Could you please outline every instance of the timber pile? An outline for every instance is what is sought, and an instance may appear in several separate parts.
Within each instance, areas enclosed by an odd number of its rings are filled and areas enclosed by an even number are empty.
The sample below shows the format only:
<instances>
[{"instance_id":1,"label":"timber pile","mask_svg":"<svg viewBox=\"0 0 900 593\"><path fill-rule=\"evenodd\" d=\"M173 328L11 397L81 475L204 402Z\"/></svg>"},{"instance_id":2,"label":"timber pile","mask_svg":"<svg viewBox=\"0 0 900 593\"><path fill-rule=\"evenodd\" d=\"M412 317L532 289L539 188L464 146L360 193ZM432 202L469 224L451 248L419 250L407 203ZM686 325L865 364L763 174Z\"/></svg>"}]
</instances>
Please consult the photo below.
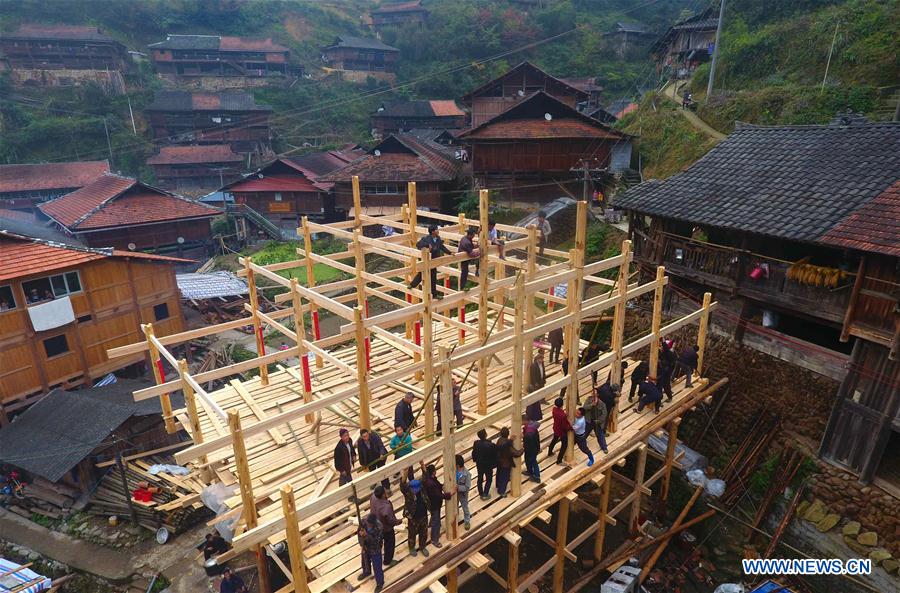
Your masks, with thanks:
<instances>
[{"instance_id":1,"label":"timber pile","mask_svg":"<svg viewBox=\"0 0 900 593\"><path fill-rule=\"evenodd\" d=\"M756 416L751 427L726 468L720 473L719 477L726 482L726 491L720 499L725 507L730 509L735 505L746 490L750 479L764 460L770 444L777 431L780 421L778 417L767 411L763 411Z\"/></svg>"},{"instance_id":2,"label":"timber pile","mask_svg":"<svg viewBox=\"0 0 900 593\"><path fill-rule=\"evenodd\" d=\"M23 512L16 511L14 507L10 510L27 517L32 513L40 514L55 519L68 515L75 504L79 496L78 490L62 484L56 484L38 476L33 476L32 480L27 484L25 491L26 495L24 499L10 499L10 504Z\"/></svg>"},{"instance_id":3,"label":"timber pile","mask_svg":"<svg viewBox=\"0 0 900 593\"><path fill-rule=\"evenodd\" d=\"M796 475L804 458L802 454L792 447L786 446L780 453L771 477L770 486L764 497L752 522L754 530L764 524L765 520L769 513L770 508L777 496L781 495L791 483ZM751 543L757 534L757 531L752 531L750 537Z\"/></svg>"},{"instance_id":4,"label":"timber pile","mask_svg":"<svg viewBox=\"0 0 900 593\"><path fill-rule=\"evenodd\" d=\"M201 314L204 324L210 325L238 319L244 316L244 306L249 300L245 297L238 297L230 299L220 298L200 300L190 300L186 302Z\"/></svg>"},{"instance_id":5,"label":"timber pile","mask_svg":"<svg viewBox=\"0 0 900 593\"><path fill-rule=\"evenodd\" d=\"M181 532L195 524L205 517L208 512L199 500L199 495L203 486L189 476L175 476L162 472L155 475L149 473L149 469L153 464L172 463L172 459L162 456L124 462L126 478L133 508L137 514L139 524L154 532L163 525L173 534ZM117 516L124 519L130 516L130 509L122 487L122 478L118 467L112 466L109 471L101 480L91 499L88 513L101 516ZM144 484L160 489L154 494L151 502L142 502L134 499L132 493Z\"/></svg>"}]
</instances>

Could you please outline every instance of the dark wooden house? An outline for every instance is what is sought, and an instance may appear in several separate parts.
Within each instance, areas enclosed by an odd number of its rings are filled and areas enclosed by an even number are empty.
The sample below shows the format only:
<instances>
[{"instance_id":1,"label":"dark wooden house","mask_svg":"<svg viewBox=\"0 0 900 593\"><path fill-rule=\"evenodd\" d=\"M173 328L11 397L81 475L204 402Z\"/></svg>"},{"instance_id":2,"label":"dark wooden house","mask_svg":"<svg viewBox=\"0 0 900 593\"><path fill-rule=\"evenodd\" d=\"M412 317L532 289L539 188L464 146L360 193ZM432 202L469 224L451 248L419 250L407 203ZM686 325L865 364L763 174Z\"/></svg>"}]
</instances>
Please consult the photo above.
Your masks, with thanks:
<instances>
[{"instance_id":1,"label":"dark wooden house","mask_svg":"<svg viewBox=\"0 0 900 593\"><path fill-rule=\"evenodd\" d=\"M34 210L38 204L71 192L88 184L109 171L108 161L95 161L0 165L0 208L15 210Z\"/></svg>"},{"instance_id":2,"label":"dark wooden house","mask_svg":"<svg viewBox=\"0 0 900 593\"><path fill-rule=\"evenodd\" d=\"M550 75L526 60L500 76L463 95L460 102L470 110L470 125L475 128L538 91L542 91L575 109L579 103L590 101L591 93L568 82Z\"/></svg>"},{"instance_id":3,"label":"dark wooden house","mask_svg":"<svg viewBox=\"0 0 900 593\"><path fill-rule=\"evenodd\" d=\"M548 201L566 194L581 195L583 188L583 174L575 170L587 163L593 180L600 183L614 168L612 164L630 161L630 137L578 111L572 106L543 91L537 91L508 106L505 111L460 134L460 140L469 145L473 174L481 187L506 189L498 195L529 201Z\"/></svg>"},{"instance_id":4,"label":"dark wooden house","mask_svg":"<svg viewBox=\"0 0 900 593\"><path fill-rule=\"evenodd\" d=\"M621 58L636 51L646 51L647 46L651 44L655 36L653 32L644 24L635 22L617 22L613 28L604 34L604 42L606 47L611 49Z\"/></svg>"},{"instance_id":5,"label":"dark wooden house","mask_svg":"<svg viewBox=\"0 0 900 593\"><path fill-rule=\"evenodd\" d=\"M178 78L199 77L283 78L293 74L290 62L290 52L288 48L273 42L271 38L261 39L212 35L170 35L165 40L149 45L151 59L159 75Z\"/></svg>"},{"instance_id":6,"label":"dark wooden house","mask_svg":"<svg viewBox=\"0 0 900 593\"><path fill-rule=\"evenodd\" d=\"M710 59L715 40L715 34L717 26L717 18L714 9L710 8L698 14L680 21L671 27L658 39L651 45L650 53L660 71L668 71L673 77L682 78L688 77L698 65Z\"/></svg>"},{"instance_id":7,"label":"dark wooden house","mask_svg":"<svg viewBox=\"0 0 900 593\"><path fill-rule=\"evenodd\" d=\"M407 181L415 181L417 185L417 202L420 207L448 211L454 205L454 196L450 192L459 186L460 162L455 159L453 149L437 143L407 134L392 134L366 153L343 167L319 178L319 182L331 182L335 184L336 207L349 212L353 206L351 178L355 175L360 177L362 205L374 214L398 212L400 207L407 199Z\"/></svg>"},{"instance_id":8,"label":"dark wooden house","mask_svg":"<svg viewBox=\"0 0 900 593\"><path fill-rule=\"evenodd\" d=\"M377 139L396 132L407 132L413 129L460 129L466 127L467 114L459 108L454 100L396 100L383 103L371 116L372 128L372 135Z\"/></svg>"},{"instance_id":9,"label":"dark wooden house","mask_svg":"<svg viewBox=\"0 0 900 593\"><path fill-rule=\"evenodd\" d=\"M663 181L648 181L629 190L614 203L627 212L637 260L649 268L662 264L683 293L697 295L711 289L740 340L748 330L791 344L793 361L843 381L820 451L823 457L858 474L863 481L869 481L884 469L900 478L897 464L900 397L897 356L900 331L900 195L897 184L900 167L900 123L870 123L846 116L829 125L790 127L741 126L687 170ZM831 361L852 350L848 365L821 364L806 353L832 349Z\"/></svg>"},{"instance_id":10,"label":"dark wooden house","mask_svg":"<svg viewBox=\"0 0 900 593\"><path fill-rule=\"evenodd\" d=\"M42 394L58 386L91 385L94 379L144 360L143 354L108 360L106 349L142 340L140 323L152 322L158 336L182 331L184 325L175 276L175 266L185 260L149 254L108 249L81 248L0 232L0 308L0 409L0 418L28 404L30 396Z\"/></svg>"},{"instance_id":11,"label":"dark wooden house","mask_svg":"<svg viewBox=\"0 0 900 593\"><path fill-rule=\"evenodd\" d=\"M376 39L355 37L346 35L336 36L334 43L322 49L322 58L327 68L341 72L344 78L352 82L365 82L370 77L382 80L393 81L395 77L396 63L399 57L399 50Z\"/></svg>"},{"instance_id":12,"label":"dark wooden house","mask_svg":"<svg viewBox=\"0 0 900 593\"><path fill-rule=\"evenodd\" d=\"M230 91L215 93L167 90L155 93L153 102L146 110L153 139L158 142L176 144L228 144L234 152L242 154L264 154L270 150L271 139L269 121L271 107L257 104L251 94L243 91Z\"/></svg>"},{"instance_id":13,"label":"dark wooden house","mask_svg":"<svg viewBox=\"0 0 900 593\"><path fill-rule=\"evenodd\" d=\"M394 1L389 1L384 2L378 7L371 11L372 24L374 28L379 29L392 26L399 26L410 24L422 23L428 17L428 11L422 4L422 0Z\"/></svg>"},{"instance_id":14,"label":"dark wooden house","mask_svg":"<svg viewBox=\"0 0 900 593\"><path fill-rule=\"evenodd\" d=\"M107 173L93 182L72 193L39 205L39 210L63 231L91 247L111 247L122 250L139 251L150 251L194 258L207 255L212 245L210 220L222 212L218 209L145 184L133 179Z\"/></svg>"},{"instance_id":15,"label":"dark wooden house","mask_svg":"<svg viewBox=\"0 0 900 593\"><path fill-rule=\"evenodd\" d=\"M215 189L240 177L245 159L242 155L236 154L228 144L211 145L162 146L157 154L147 159L146 163L153 169L159 187L180 192L194 195Z\"/></svg>"}]
</instances>

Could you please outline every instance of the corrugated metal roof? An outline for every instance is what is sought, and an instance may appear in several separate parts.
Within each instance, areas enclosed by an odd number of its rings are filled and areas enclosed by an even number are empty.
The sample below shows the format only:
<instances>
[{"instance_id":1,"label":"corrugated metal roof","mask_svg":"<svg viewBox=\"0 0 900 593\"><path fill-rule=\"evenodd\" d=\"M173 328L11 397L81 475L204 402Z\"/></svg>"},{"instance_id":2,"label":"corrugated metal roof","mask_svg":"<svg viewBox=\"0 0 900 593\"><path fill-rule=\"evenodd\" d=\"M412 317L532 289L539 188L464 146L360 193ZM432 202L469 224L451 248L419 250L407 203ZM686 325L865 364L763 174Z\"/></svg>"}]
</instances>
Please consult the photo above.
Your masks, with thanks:
<instances>
[{"instance_id":1,"label":"corrugated metal roof","mask_svg":"<svg viewBox=\"0 0 900 593\"><path fill-rule=\"evenodd\" d=\"M218 271L209 273L196 273L176 274L176 280L182 298L189 300L199 300L212 298L236 296L248 294L248 287L246 283L234 274L226 271Z\"/></svg>"}]
</instances>

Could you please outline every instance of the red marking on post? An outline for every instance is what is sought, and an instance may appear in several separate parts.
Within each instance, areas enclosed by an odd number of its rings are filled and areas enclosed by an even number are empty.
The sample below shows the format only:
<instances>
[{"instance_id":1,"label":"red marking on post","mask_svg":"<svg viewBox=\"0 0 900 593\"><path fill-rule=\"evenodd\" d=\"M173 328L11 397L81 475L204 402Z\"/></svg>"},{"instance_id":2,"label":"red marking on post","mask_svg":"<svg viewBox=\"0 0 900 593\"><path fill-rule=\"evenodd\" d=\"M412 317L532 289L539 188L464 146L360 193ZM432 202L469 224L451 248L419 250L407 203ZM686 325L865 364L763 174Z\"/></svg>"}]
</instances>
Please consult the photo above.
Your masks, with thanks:
<instances>
[{"instance_id":1,"label":"red marking on post","mask_svg":"<svg viewBox=\"0 0 900 593\"><path fill-rule=\"evenodd\" d=\"M159 372L161 382L166 382L165 375L163 364L161 359L157 359L156 361L156 365Z\"/></svg>"},{"instance_id":2,"label":"red marking on post","mask_svg":"<svg viewBox=\"0 0 900 593\"><path fill-rule=\"evenodd\" d=\"M366 337L364 341L365 345L366 367L367 371L370 370L370 338Z\"/></svg>"},{"instance_id":3,"label":"red marking on post","mask_svg":"<svg viewBox=\"0 0 900 593\"><path fill-rule=\"evenodd\" d=\"M260 353L259 351L259 356L263 356L266 354L265 349L265 345L263 335L263 330L261 326L258 330L258 339L259 347Z\"/></svg>"},{"instance_id":4,"label":"red marking on post","mask_svg":"<svg viewBox=\"0 0 900 593\"><path fill-rule=\"evenodd\" d=\"M318 310L312 312L313 327L313 331L315 340L320 340L320 332L319 319Z\"/></svg>"},{"instance_id":5,"label":"red marking on post","mask_svg":"<svg viewBox=\"0 0 900 593\"><path fill-rule=\"evenodd\" d=\"M554 302L549 299L547 300L548 304L548 312L552 311L554 307ZM555 296L554 286L549 287L549 295L551 296Z\"/></svg>"},{"instance_id":6,"label":"red marking on post","mask_svg":"<svg viewBox=\"0 0 900 593\"><path fill-rule=\"evenodd\" d=\"M364 304L364 311L365 318L369 318L369 303L367 299L365 299Z\"/></svg>"},{"instance_id":7,"label":"red marking on post","mask_svg":"<svg viewBox=\"0 0 900 593\"><path fill-rule=\"evenodd\" d=\"M416 320L415 325L415 344L417 345L421 345L421 322Z\"/></svg>"},{"instance_id":8,"label":"red marking on post","mask_svg":"<svg viewBox=\"0 0 900 593\"><path fill-rule=\"evenodd\" d=\"M460 322L465 323L466 319L465 317L466 309L464 305L459 308L459 318ZM460 341L465 340L466 330L460 328Z\"/></svg>"},{"instance_id":9,"label":"red marking on post","mask_svg":"<svg viewBox=\"0 0 900 593\"><path fill-rule=\"evenodd\" d=\"M304 382L304 387L307 392L311 391L311 382L309 362L308 356L305 354L301 357L302 371Z\"/></svg>"},{"instance_id":10,"label":"red marking on post","mask_svg":"<svg viewBox=\"0 0 900 593\"><path fill-rule=\"evenodd\" d=\"M412 303L412 295L408 293L406 295L406 302L408 303Z\"/></svg>"}]
</instances>

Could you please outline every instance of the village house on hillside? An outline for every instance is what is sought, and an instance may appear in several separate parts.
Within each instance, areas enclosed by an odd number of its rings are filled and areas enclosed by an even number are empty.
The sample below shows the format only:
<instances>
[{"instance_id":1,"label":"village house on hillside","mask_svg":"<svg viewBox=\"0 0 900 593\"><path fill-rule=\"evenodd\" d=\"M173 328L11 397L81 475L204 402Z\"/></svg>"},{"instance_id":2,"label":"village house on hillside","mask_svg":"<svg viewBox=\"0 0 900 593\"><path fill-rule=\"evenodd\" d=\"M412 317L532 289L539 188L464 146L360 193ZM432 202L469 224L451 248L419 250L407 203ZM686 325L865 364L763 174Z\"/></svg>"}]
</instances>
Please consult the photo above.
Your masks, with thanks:
<instances>
[{"instance_id":1,"label":"village house on hillside","mask_svg":"<svg viewBox=\"0 0 900 593\"><path fill-rule=\"evenodd\" d=\"M231 91L214 93L167 90L155 93L153 103L146 108L153 141L175 144L227 144L236 153L264 155L270 150L271 138L269 119L272 107L257 104L251 94L243 91Z\"/></svg>"},{"instance_id":2,"label":"village house on hillside","mask_svg":"<svg viewBox=\"0 0 900 593\"><path fill-rule=\"evenodd\" d=\"M792 361L843 381L819 451L822 457L858 475L865 482L883 477L900 494L900 323L900 123L870 123L845 116L826 126L766 127L742 125L686 171L663 181L647 181L616 199L615 206L627 211L636 259L649 268L662 264L683 292L697 296L710 289L722 304L733 302L736 338L741 340L755 318L762 318L763 331L801 345L837 350L831 360L853 347L846 368L832 362L821 368L813 357L797 353Z\"/></svg>"},{"instance_id":3,"label":"village house on hillside","mask_svg":"<svg viewBox=\"0 0 900 593\"><path fill-rule=\"evenodd\" d=\"M630 51L646 48L653 40L655 36L653 32L645 25L641 23L623 22L617 22L615 27L603 34L605 46L612 49L618 57L623 58Z\"/></svg>"},{"instance_id":4,"label":"village house on hillside","mask_svg":"<svg viewBox=\"0 0 900 593\"><path fill-rule=\"evenodd\" d=\"M222 212L218 209L150 186L133 179L107 173L79 190L38 206L41 212L53 221L64 232L77 238L90 247L111 247L122 250L137 251L151 251L191 258L200 258L208 255L212 245L210 221Z\"/></svg>"},{"instance_id":5,"label":"village house on hillside","mask_svg":"<svg viewBox=\"0 0 900 593\"><path fill-rule=\"evenodd\" d=\"M709 8L701 13L678 22L667 30L660 38L651 45L650 53L657 66L658 71L669 70L674 77L681 78L687 78L697 66L709 60L712 53L717 25L717 19L713 9Z\"/></svg>"},{"instance_id":6,"label":"village house on hillside","mask_svg":"<svg viewBox=\"0 0 900 593\"><path fill-rule=\"evenodd\" d=\"M146 163L153 169L159 187L175 191L196 195L219 187L240 177L245 159L242 155L233 152L229 144L213 144L210 145L162 146L157 154L147 159Z\"/></svg>"},{"instance_id":7,"label":"village house on hillside","mask_svg":"<svg viewBox=\"0 0 900 593\"><path fill-rule=\"evenodd\" d=\"M371 11L372 24L374 28L379 29L391 26L397 26L415 23L420 23L425 21L428 15L428 10L422 4L422 0L394 1L389 0L384 2L377 8Z\"/></svg>"},{"instance_id":8,"label":"village house on hillside","mask_svg":"<svg viewBox=\"0 0 900 593\"><path fill-rule=\"evenodd\" d=\"M281 79L302 74L302 68L290 64L290 49L273 42L271 38L261 39L212 35L182 35L168 34L166 40L148 45L151 59L159 75L168 81L188 84L195 83L202 88L218 89L230 86L253 86L254 81L265 83L267 79Z\"/></svg>"},{"instance_id":9,"label":"village house on hillside","mask_svg":"<svg viewBox=\"0 0 900 593\"><path fill-rule=\"evenodd\" d=\"M322 59L328 69L339 71L345 80L361 83L365 82L369 77L393 83L395 79L396 63L399 57L399 50L376 39L364 38L345 35L338 35L333 44L322 49Z\"/></svg>"},{"instance_id":10,"label":"village house on hillside","mask_svg":"<svg viewBox=\"0 0 900 593\"><path fill-rule=\"evenodd\" d=\"M142 253L107 249L81 248L0 232L0 344L0 359L4 362L0 376L0 419L34 401L34 397L60 386L88 385L104 375L144 361L144 353L109 360L106 355L107 348L125 345L144 339L139 324L153 322L157 336L182 331L184 326L175 276L175 266L185 260Z\"/></svg>"},{"instance_id":11,"label":"village house on hillside","mask_svg":"<svg viewBox=\"0 0 900 593\"><path fill-rule=\"evenodd\" d=\"M125 92L123 73L128 69L130 61L126 47L118 41L104 34L97 27L65 25L39 25L27 24L12 32L0 33L0 53L14 83L25 86L77 86L89 82L97 84L110 93L120 94Z\"/></svg>"},{"instance_id":12,"label":"village house on hillside","mask_svg":"<svg viewBox=\"0 0 900 593\"><path fill-rule=\"evenodd\" d=\"M542 90L527 95L519 101L499 104L507 106L505 110L462 133L459 138L469 146L474 178L480 187L505 189L497 192L498 199L508 198L523 201L548 201L567 194L580 196L584 190L584 174L576 169L587 167L590 177L589 192L611 183L613 173L620 172L629 167L631 155L631 137L579 112L571 105Z\"/></svg>"},{"instance_id":13,"label":"village house on hillside","mask_svg":"<svg viewBox=\"0 0 900 593\"><path fill-rule=\"evenodd\" d=\"M395 132L408 132L413 129L444 129L449 130L465 128L467 117L465 112L461 110L453 100L396 100L383 103L371 116L372 137L380 138Z\"/></svg>"},{"instance_id":14,"label":"village house on hillside","mask_svg":"<svg viewBox=\"0 0 900 593\"><path fill-rule=\"evenodd\" d=\"M39 203L47 201L76 190L93 181L105 173L110 172L107 160L99 161L71 162L0 165L0 208L5 209L34 211Z\"/></svg>"},{"instance_id":15,"label":"village house on hillside","mask_svg":"<svg viewBox=\"0 0 900 593\"><path fill-rule=\"evenodd\" d=\"M351 178L359 175L362 206L372 215L396 213L407 198L407 181L415 181L417 186L417 203L421 207L437 211L449 211L454 205L456 196L449 192L458 188L461 165L455 158L453 149L412 135L399 133L390 135L360 157L341 168L319 178L319 182L331 182L335 184L336 207L349 212L353 206Z\"/></svg>"}]
</instances>

